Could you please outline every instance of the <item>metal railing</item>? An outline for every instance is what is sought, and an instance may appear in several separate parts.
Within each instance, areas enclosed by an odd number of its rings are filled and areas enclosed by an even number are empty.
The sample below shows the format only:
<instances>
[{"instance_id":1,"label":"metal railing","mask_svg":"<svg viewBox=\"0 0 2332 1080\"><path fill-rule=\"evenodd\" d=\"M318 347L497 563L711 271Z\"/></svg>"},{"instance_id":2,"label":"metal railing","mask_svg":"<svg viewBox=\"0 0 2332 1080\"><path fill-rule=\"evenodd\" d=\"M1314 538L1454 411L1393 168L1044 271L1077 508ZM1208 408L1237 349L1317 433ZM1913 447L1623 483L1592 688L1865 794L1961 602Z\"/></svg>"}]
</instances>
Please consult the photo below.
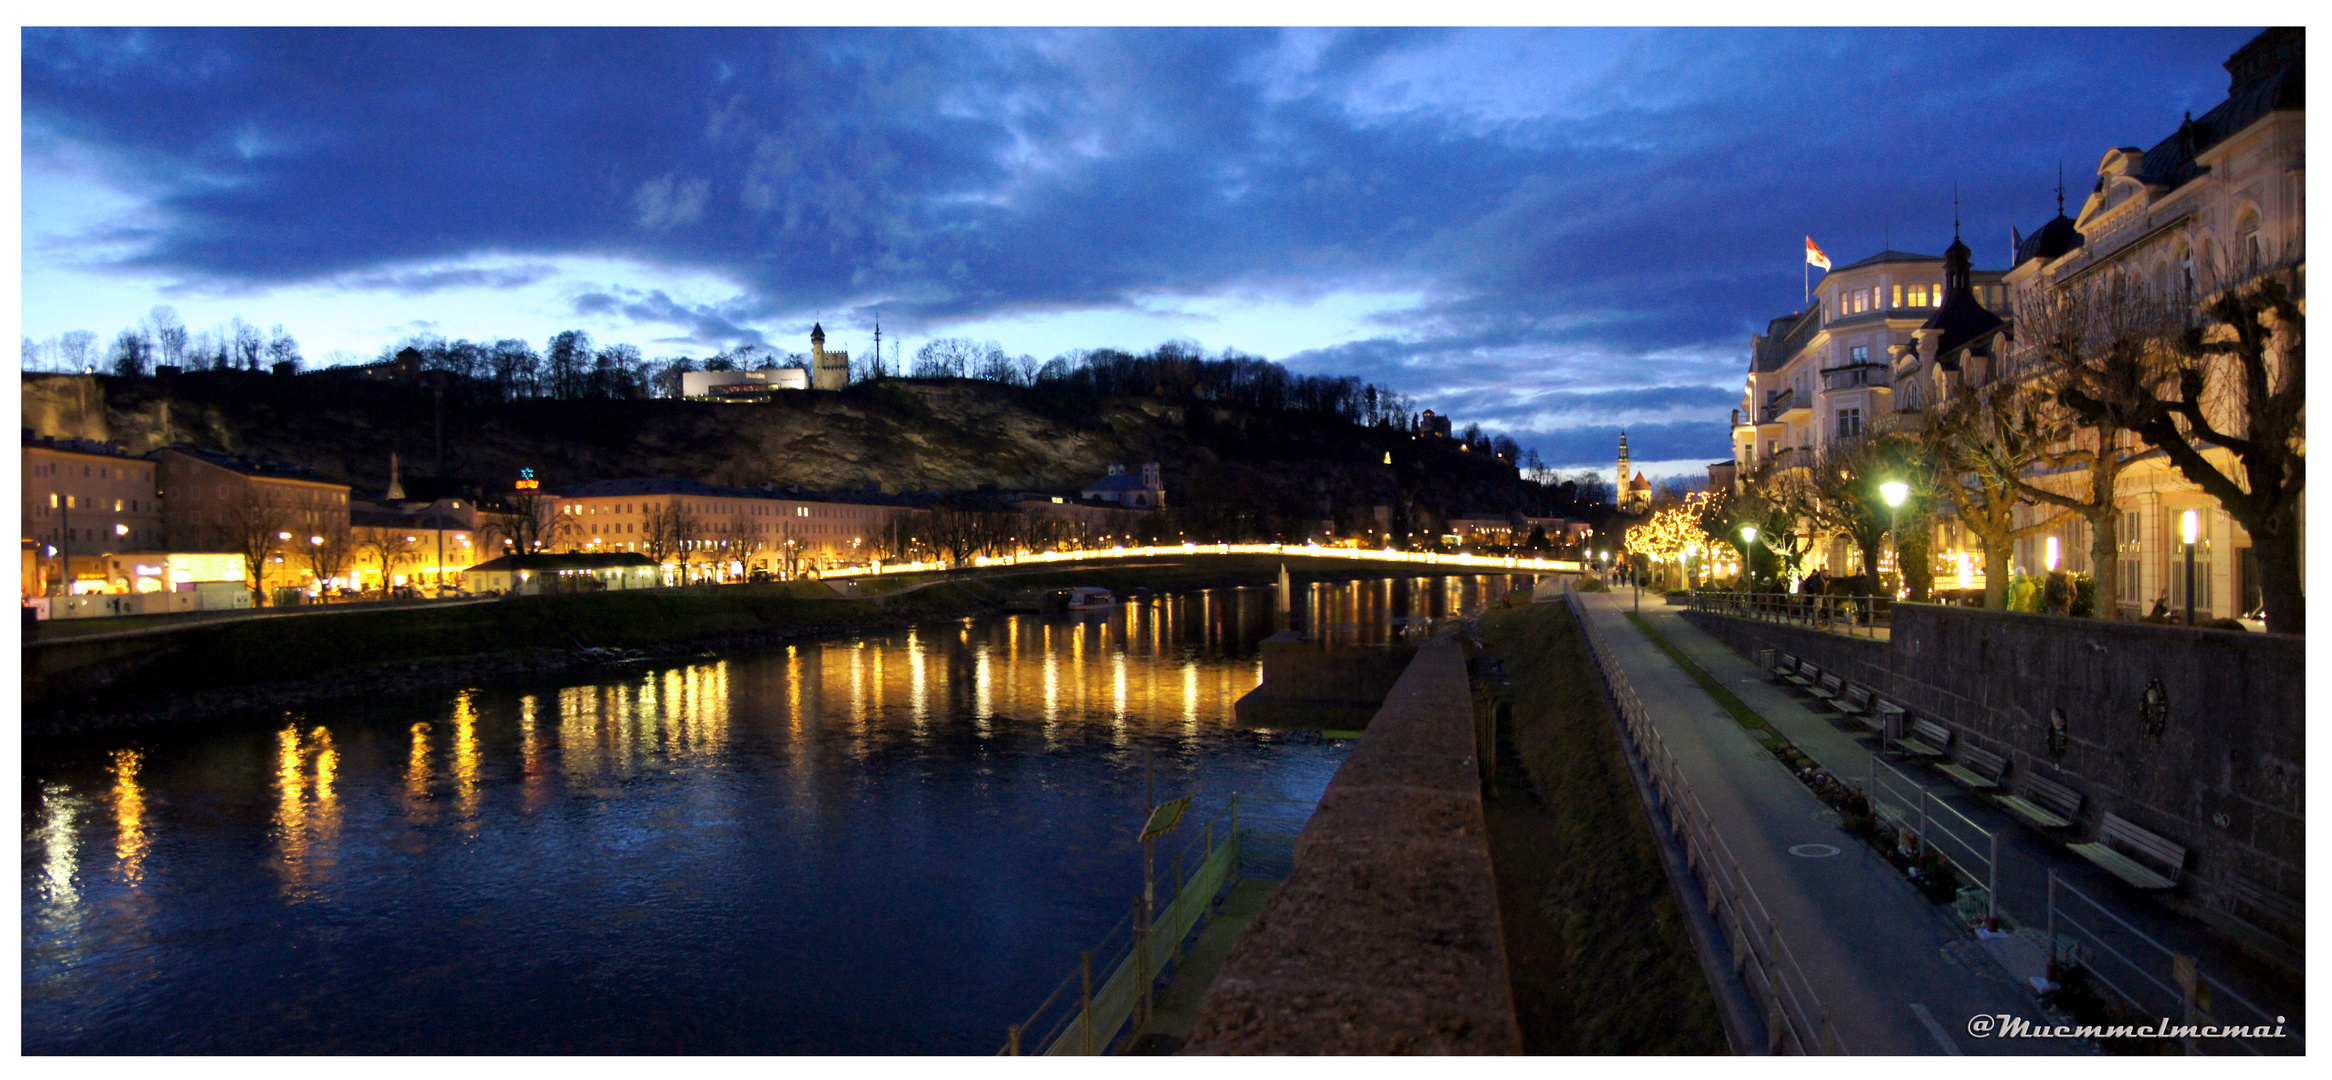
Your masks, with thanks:
<instances>
[{"instance_id":1,"label":"metal railing","mask_svg":"<svg viewBox=\"0 0 2332 1080\"><path fill-rule=\"evenodd\" d=\"M1893 597L1866 595L1844 596L1810 594L1697 591L1690 594L1689 606L1693 610L1856 635L1874 636L1891 621Z\"/></svg>"},{"instance_id":2,"label":"metal railing","mask_svg":"<svg viewBox=\"0 0 2332 1080\"><path fill-rule=\"evenodd\" d=\"M1226 803L1194 828L1187 821L1175 833L1192 833L1172 857L1166 904L1147 910L1139 898L1093 948L1082 951L1078 968L1067 975L1022 1023L1011 1025L1001 1056L1106 1054L1130 1023L1137 1028L1149 1018L1157 983L1184 959L1187 940L1212 910L1212 901L1225 886L1242 877L1284 877L1293 863L1294 840L1311 814L1273 813L1317 804L1302 800L1242 797L1233 792ZM1243 808L1254 804L1261 813L1243 814Z\"/></svg>"},{"instance_id":3,"label":"metal railing","mask_svg":"<svg viewBox=\"0 0 2332 1080\"><path fill-rule=\"evenodd\" d=\"M2046 932L2053 967L2076 963L2097 983L2128 1005L2141 1025L2172 1017L2178 1025L2285 1028L2285 1018L2259 1006L2200 969L2194 957L2179 953L2142 932L2052 871L2048 875ZM2184 1039L2187 1053L2210 1053L2230 1044L2250 1054L2282 1053L2305 1054L2304 1035L2294 1026L2287 1045L2248 1038Z\"/></svg>"},{"instance_id":4,"label":"metal railing","mask_svg":"<svg viewBox=\"0 0 2332 1080\"><path fill-rule=\"evenodd\" d=\"M1653 796L1685 850L1686 860L1707 896L1710 913L1730 940L1735 974L1764 1011L1769 1053L1842 1054L1847 1052L1811 980L1786 943L1777 921L1747 880L1737 859L1646 713L1624 670L1619 667L1575 590L1566 582L1567 600L1588 642L1590 658L1629 738L1624 747L1650 777Z\"/></svg>"},{"instance_id":5,"label":"metal railing","mask_svg":"<svg viewBox=\"0 0 2332 1080\"><path fill-rule=\"evenodd\" d=\"M1919 855L1934 850L1970 881L1979 883L1986 893L1986 916L1998 917L1999 838L1994 832L1983 827L1874 752L1868 756L1869 768L1864 791L1875 818L1894 821L1898 827L1916 835Z\"/></svg>"}]
</instances>

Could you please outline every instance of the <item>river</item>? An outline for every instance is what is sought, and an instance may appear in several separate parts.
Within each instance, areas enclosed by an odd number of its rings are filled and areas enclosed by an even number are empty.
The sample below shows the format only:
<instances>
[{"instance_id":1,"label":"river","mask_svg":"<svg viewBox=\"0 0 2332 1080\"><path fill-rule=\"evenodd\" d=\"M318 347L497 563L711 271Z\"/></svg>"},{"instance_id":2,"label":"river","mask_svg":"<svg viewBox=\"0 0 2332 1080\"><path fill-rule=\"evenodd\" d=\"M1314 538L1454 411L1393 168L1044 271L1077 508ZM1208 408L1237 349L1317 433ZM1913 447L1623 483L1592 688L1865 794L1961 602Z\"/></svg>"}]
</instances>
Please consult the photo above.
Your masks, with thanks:
<instances>
[{"instance_id":1,"label":"river","mask_svg":"<svg viewBox=\"0 0 2332 1080\"><path fill-rule=\"evenodd\" d=\"M1139 895L1138 833L1145 791L1316 800L1349 747L1308 732L1250 732L1234 725L1231 704L1260 680L1257 643L1274 625L1271 589L1220 589L1131 600L1109 610L969 619L880 635L245 718L194 732L101 736L67 749L29 750L23 768L22 1049L25 1053L987 1054ZM1506 576L1315 585L1295 599L1332 639L1377 640L1506 588Z\"/></svg>"}]
</instances>

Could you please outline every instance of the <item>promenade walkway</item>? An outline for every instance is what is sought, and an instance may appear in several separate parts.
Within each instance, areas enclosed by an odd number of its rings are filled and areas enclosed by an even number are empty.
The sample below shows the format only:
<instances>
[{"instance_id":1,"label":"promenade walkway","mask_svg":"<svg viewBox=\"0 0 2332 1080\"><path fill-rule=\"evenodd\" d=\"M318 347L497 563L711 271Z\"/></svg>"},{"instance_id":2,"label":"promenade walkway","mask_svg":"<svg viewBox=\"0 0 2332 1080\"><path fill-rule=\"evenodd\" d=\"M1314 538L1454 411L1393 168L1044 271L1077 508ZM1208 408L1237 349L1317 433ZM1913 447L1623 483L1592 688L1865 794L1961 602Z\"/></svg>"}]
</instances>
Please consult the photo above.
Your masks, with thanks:
<instances>
[{"instance_id":1,"label":"promenade walkway","mask_svg":"<svg viewBox=\"0 0 2332 1080\"><path fill-rule=\"evenodd\" d=\"M1776 917L1794 953L1816 986L1848 1051L1857 1054L2078 1054L2086 1048L2073 1040L2021 1040L2013 1044L1971 1038L1965 1033L1971 1016L2006 1013L2041 1020L2041 1012L2028 991L1911 888L1896 870L1835 824L1835 815L1625 617L1632 603L1625 593L1583 595L1586 608L1702 802L1743 864L1743 873ZM1846 732L1776 724L1796 739L1801 729L1818 761L1825 752L1844 762L1860 749ZM1718 676L1760 712L1775 702L1741 692L1756 690L1733 674Z\"/></svg>"},{"instance_id":2,"label":"promenade walkway","mask_svg":"<svg viewBox=\"0 0 2332 1080\"><path fill-rule=\"evenodd\" d=\"M2262 976L2255 962L2241 957L2198 923L2130 891L2110 875L1955 784L1906 762L1897 766L1918 785L2000 839L1999 911L2014 923L2038 928L2045 920L2049 870L2165 946L2196 957L2200 968L2252 1001L2300 1020L2305 1002ZM1815 708L1815 703L1768 678L1754 663L1680 616L1682 609L1646 603L1642 616L1653 628L1828 772L1859 784L1869 769L1868 757L1877 747L1877 737L1849 718ZM2037 964L2042 960L2036 949L2034 956L2012 958ZM1618 610L1626 611L1627 597L1617 596Z\"/></svg>"}]
</instances>

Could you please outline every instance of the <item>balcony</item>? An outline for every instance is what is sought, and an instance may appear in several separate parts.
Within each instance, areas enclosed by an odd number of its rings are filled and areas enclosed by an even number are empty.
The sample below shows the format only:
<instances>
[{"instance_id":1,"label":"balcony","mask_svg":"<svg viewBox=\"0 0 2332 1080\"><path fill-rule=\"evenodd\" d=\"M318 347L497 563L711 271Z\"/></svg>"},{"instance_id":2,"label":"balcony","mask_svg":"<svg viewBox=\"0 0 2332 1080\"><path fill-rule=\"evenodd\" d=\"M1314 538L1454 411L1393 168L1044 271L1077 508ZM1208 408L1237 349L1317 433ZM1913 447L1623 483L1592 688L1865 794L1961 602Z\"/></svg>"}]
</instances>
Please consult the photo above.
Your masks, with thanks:
<instances>
[{"instance_id":1,"label":"balcony","mask_svg":"<svg viewBox=\"0 0 2332 1080\"><path fill-rule=\"evenodd\" d=\"M1798 399L1793 388L1779 393L1761 409L1759 424L1806 420L1811 414L1811 402Z\"/></svg>"},{"instance_id":2,"label":"balcony","mask_svg":"<svg viewBox=\"0 0 2332 1080\"><path fill-rule=\"evenodd\" d=\"M1820 370L1826 393L1874 387L1885 387L1889 385L1890 379L1886 365L1873 361Z\"/></svg>"}]
</instances>

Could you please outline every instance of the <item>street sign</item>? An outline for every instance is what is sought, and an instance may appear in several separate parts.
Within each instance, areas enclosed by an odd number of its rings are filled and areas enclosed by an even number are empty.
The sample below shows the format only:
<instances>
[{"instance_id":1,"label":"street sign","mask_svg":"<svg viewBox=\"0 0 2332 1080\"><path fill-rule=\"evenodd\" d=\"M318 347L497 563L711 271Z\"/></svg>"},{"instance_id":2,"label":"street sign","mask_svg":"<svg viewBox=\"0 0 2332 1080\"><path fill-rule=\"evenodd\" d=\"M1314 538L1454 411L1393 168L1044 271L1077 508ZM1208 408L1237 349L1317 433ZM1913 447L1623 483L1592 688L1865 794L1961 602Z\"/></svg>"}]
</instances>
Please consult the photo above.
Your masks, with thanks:
<instances>
[{"instance_id":1,"label":"street sign","mask_svg":"<svg viewBox=\"0 0 2332 1080\"><path fill-rule=\"evenodd\" d=\"M1191 796L1186 796L1157 806L1153 809L1140 837L1141 842L1146 843L1175 829L1191 802Z\"/></svg>"}]
</instances>

